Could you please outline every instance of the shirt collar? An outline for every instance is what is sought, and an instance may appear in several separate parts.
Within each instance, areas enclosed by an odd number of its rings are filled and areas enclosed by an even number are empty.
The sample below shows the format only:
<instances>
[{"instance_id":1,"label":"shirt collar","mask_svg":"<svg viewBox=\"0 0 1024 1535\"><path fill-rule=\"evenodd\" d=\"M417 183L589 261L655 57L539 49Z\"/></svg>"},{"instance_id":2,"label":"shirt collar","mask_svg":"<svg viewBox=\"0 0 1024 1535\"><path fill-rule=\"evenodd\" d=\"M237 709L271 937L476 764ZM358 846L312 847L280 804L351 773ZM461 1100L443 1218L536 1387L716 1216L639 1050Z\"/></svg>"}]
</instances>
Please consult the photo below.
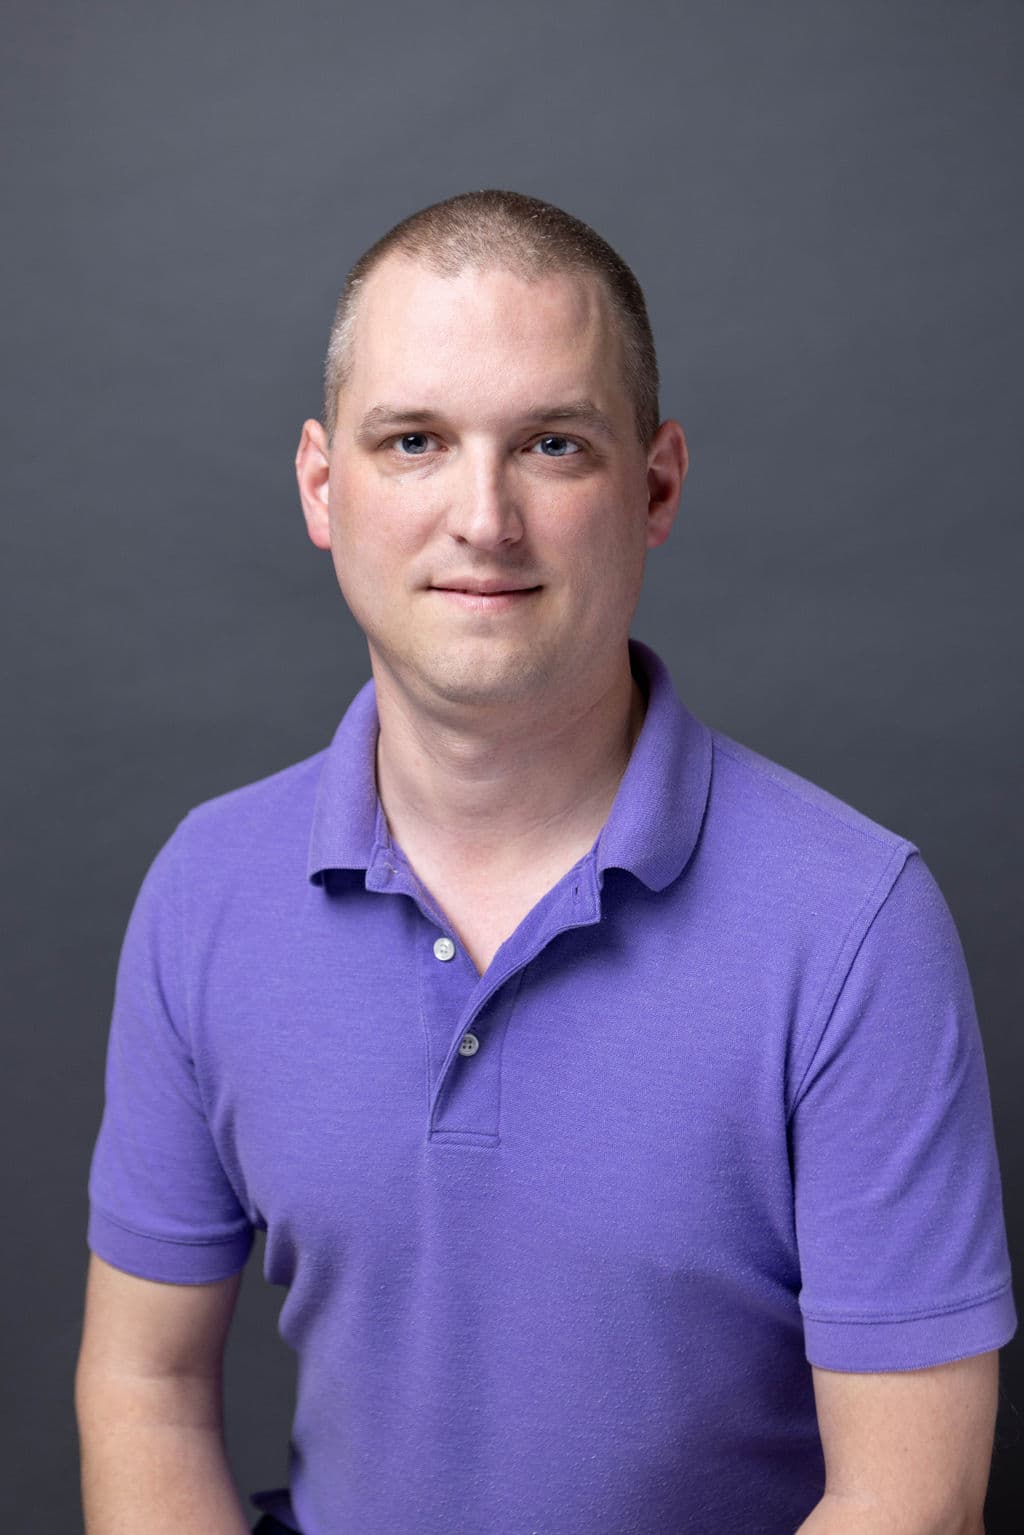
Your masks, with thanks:
<instances>
[{"instance_id":1,"label":"shirt collar","mask_svg":"<svg viewBox=\"0 0 1024 1535\"><path fill-rule=\"evenodd\" d=\"M600 884L605 869L615 867L630 871L650 889L659 891L680 875L696 845L709 793L712 751L711 732L681 703L665 663L648 645L630 636L628 641L631 669L648 696L647 713L607 819L592 849ZM322 884L325 871L333 869L369 870L377 848L387 840L387 829L377 793L375 766L378 719L373 678L359 690L340 722L325 755L317 790L309 845L307 875L313 883Z\"/></svg>"}]
</instances>

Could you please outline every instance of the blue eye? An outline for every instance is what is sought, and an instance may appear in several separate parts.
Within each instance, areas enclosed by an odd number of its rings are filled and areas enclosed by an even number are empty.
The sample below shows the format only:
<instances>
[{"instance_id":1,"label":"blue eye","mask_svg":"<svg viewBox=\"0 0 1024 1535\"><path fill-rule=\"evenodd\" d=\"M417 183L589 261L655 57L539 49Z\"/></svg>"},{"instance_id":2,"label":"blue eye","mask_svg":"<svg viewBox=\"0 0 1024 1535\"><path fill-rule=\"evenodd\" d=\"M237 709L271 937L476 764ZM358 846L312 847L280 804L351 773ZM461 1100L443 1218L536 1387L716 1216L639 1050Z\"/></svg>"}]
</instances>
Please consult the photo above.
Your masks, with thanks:
<instances>
[{"instance_id":1,"label":"blue eye","mask_svg":"<svg viewBox=\"0 0 1024 1535\"><path fill-rule=\"evenodd\" d=\"M574 456L582 451L579 444L572 439L558 434L548 434L539 439L533 446L542 450L542 456L557 457ZM429 446L433 434L421 431L417 431L404 434L391 440L392 445L396 445L400 456L414 457L421 456L430 451Z\"/></svg>"},{"instance_id":2,"label":"blue eye","mask_svg":"<svg viewBox=\"0 0 1024 1535\"><path fill-rule=\"evenodd\" d=\"M398 439L399 443L405 445L418 440L428 439L430 434L422 432L414 432L405 434ZM411 454L404 453L400 456L420 456L419 451L415 451Z\"/></svg>"}]
</instances>

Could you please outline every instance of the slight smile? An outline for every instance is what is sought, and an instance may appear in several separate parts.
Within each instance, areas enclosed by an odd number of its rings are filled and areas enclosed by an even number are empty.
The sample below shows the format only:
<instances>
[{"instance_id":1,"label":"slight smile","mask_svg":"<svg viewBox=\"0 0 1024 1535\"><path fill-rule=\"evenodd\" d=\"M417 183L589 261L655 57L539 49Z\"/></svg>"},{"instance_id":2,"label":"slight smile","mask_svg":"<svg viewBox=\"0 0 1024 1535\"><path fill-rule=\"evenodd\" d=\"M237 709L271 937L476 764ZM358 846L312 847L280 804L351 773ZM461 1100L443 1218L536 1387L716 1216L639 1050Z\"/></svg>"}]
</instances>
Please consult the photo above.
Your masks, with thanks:
<instances>
[{"instance_id":1,"label":"slight smile","mask_svg":"<svg viewBox=\"0 0 1024 1535\"><path fill-rule=\"evenodd\" d=\"M494 612L508 610L524 604L530 596L535 594L542 589L538 587L511 589L487 593L438 587L430 588L437 594L463 608L479 612Z\"/></svg>"}]
</instances>

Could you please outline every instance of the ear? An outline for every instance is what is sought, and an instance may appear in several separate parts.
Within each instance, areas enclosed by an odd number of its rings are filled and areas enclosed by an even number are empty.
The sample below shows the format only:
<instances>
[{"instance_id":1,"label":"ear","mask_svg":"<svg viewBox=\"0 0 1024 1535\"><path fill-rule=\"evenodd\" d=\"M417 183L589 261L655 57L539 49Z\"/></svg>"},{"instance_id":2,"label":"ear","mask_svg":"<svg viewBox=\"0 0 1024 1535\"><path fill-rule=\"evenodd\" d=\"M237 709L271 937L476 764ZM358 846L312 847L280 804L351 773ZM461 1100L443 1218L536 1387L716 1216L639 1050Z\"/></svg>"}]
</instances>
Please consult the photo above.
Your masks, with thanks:
<instances>
[{"instance_id":1,"label":"ear","mask_svg":"<svg viewBox=\"0 0 1024 1535\"><path fill-rule=\"evenodd\" d=\"M325 550L330 548L329 516L328 512L330 464L326 433L320 422L310 419L304 423L296 455L295 464L298 488L309 537L315 546Z\"/></svg>"},{"instance_id":2,"label":"ear","mask_svg":"<svg viewBox=\"0 0 1024 1535\"><path fill-rule=\"evenodd\" d=\"M647 462L648 511L647 516L647 548L657 547L668 538L678 507L682 486L688 467L688 449L682 426L675 420L666 420L660 425L649 450Z\"/></svg>"}]
</instances>

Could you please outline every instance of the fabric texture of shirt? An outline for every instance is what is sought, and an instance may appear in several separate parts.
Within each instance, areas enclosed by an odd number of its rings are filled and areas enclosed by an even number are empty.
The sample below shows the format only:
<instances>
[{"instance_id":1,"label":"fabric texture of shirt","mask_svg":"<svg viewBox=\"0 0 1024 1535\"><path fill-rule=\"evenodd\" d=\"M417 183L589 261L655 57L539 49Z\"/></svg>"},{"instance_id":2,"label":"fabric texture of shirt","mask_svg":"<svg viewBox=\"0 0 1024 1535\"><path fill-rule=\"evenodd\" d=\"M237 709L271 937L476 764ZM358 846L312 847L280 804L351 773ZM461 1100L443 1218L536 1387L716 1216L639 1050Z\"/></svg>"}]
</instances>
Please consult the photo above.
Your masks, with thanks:
<instances>
[{"instance_id":1,"label":"fabric texture of shirt","mask_svg":"<svg viewBox=\"0 0 1024 1535\"><path fill-rule=\"evenodd\" d=\"M589 851L534 905L482 974L390 835L375 788L376 698L372 679L356 694L325 751L190 809L154 857L137 894L120 952L108 1046L105 1105L89 1176L88 1247L117 1268L153 1280L194 1285L241 1270L261 1229L266 1281L286 1288L278 1328L300 1363L287 1486L256 1491L251 1502L307 1535L791 1535L825 1490L810 1367L869 1372L916 1369L1003 1347L1017 1330L986 1065L964 956L951 913L918 848L815 785L700 722L681 702L663 660L631 637L630 664L648 699L647 714L607 820Z\"/></svg>"}]
</instances>

